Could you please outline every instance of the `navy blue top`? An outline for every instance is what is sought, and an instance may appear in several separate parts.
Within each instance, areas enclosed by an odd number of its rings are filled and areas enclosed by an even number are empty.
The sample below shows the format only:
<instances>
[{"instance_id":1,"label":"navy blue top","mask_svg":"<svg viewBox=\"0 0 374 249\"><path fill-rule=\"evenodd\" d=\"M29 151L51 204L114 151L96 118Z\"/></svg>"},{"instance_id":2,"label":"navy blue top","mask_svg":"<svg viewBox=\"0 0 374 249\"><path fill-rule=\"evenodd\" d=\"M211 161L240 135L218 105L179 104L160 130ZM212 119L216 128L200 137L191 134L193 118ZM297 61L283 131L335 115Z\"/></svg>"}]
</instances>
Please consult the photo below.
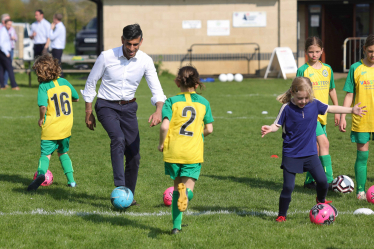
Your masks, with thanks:
<instances>
[{"instance_id":1,"label":"navy blue top","mask_svg":"<svg viewBox=\"0 0 374 249\"><path fill-rule=\"evenodd\" d=\"M316 139L316 134L317 118L319 114L325 114L329 106L316 99L305 105L304 108L300 108L291 102L287 103L282 106L274 123L278 126L282 126L283 130L282 137L284 139L283 144L283 156L295 158L310 156L317 154Z\"/></svg>"}]
</instances>

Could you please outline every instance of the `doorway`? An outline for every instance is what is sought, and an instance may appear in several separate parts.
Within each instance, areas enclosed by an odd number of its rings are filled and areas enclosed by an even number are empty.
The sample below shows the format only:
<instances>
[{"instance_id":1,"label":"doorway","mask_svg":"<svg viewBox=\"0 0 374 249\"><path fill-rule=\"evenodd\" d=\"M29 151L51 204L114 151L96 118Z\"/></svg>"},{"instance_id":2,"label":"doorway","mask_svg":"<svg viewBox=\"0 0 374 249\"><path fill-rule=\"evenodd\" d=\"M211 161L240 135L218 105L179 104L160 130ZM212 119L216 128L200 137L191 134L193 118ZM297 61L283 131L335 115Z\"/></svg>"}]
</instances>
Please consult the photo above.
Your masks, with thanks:
<instances>
[{"instance_id":1,"label":"doorway","mask_svg":"<svg viewBox=\"0 0 374 249\"><path fill-rule=\"evenodd\" d=\"M325 4L324 15L325 19L324 24L324 47L325 59L326 63L330 65L334 72L343 72L343 48L342 46L346 38L355 36L354 31L354 12L355 6L352 4L333 4L331 5Z\"/></svg>"}]
</instances>

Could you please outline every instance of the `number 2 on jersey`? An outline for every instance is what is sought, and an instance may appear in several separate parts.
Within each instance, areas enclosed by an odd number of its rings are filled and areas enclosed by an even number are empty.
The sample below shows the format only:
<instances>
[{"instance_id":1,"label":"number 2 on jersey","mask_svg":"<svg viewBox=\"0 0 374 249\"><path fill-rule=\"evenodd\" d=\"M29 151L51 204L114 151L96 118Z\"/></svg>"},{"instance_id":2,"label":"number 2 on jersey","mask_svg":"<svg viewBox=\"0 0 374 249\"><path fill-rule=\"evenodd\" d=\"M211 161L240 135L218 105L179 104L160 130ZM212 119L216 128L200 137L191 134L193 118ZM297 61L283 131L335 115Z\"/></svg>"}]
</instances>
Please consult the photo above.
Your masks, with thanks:
<instances>
[{"instance_id":1,"label":"number 2 on jersey","mask_svg":"<svg viewBox=\"0 0 374 249\"><path fill-rule=\"evenodd\" d=\"M71 113L71 105L69 101L69 95L65 92L61 92L60 96L61 110L64 115L70 115ZM51 98L51 99L54 103L56 112L56 117L58 117L61 115L60 108L57 96L57 94L54 94ZM66 99L63 98L65 97Z\"/></svg>"},{"instance_id":2,"label":"number 2 on jersey","mask_svg":"<svg viewBox=\"0 0 374 249\"><path fill-rule=\"evenodd\" d=\"M187 112L191 112L191 114L190 118L187 122L182 125L179 134L182 135L189 136L193 136L193 132L184 130L189 126L189 125L193 123L196 117L196 111L193 107L189 106L187 106L183 108L182 113L182 117L187 117Z\"/></svg>"}]
</instances>

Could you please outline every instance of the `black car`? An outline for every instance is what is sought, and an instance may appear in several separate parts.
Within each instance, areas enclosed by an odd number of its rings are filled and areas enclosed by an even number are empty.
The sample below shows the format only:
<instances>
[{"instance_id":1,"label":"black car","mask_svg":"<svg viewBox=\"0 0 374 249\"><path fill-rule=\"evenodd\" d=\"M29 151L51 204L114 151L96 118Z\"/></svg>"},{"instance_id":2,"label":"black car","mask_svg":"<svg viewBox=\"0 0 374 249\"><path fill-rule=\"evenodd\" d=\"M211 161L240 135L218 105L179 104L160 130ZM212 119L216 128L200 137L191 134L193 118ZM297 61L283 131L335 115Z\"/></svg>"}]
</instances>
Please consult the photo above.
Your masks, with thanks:
<instances>
[{"instance_id":1,"label":"black car","mask_svg":"<svg viewBox=\"0 0 374 249\"><path fill-rule=\"evenodd\" d=\"M96 53L97 45L97 19L96 17L92 19L91 19L89 23L85 26L84 26L82 30L77 33L75 40L75 52L77 55L81 55L85 52L87 52L87 54L94 54Z\"/></svg>"}]
</instances>

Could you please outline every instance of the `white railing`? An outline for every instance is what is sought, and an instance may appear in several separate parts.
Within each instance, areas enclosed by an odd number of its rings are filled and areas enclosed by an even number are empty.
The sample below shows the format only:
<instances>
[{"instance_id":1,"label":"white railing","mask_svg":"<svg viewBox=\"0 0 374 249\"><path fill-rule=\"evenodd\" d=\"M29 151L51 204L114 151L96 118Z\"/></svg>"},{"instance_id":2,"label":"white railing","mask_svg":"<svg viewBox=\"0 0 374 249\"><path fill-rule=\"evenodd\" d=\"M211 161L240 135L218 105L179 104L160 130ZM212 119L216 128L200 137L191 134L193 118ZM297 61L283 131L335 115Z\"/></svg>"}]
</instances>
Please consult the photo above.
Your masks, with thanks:
<instances>
[{"instance_id":1,"label":"white railing","mask_svg":"<svg viewBox=\"0 0 374 249\"><path fill-rule=\"evenodd\" d=\"M348 72L351 65L356 62L360 60L364 57L363 50L363 46L365 42L366 38L367 37L350 37L345 39L343 46L343 70L344 72Z\"/></svg>"}]
</instances>

